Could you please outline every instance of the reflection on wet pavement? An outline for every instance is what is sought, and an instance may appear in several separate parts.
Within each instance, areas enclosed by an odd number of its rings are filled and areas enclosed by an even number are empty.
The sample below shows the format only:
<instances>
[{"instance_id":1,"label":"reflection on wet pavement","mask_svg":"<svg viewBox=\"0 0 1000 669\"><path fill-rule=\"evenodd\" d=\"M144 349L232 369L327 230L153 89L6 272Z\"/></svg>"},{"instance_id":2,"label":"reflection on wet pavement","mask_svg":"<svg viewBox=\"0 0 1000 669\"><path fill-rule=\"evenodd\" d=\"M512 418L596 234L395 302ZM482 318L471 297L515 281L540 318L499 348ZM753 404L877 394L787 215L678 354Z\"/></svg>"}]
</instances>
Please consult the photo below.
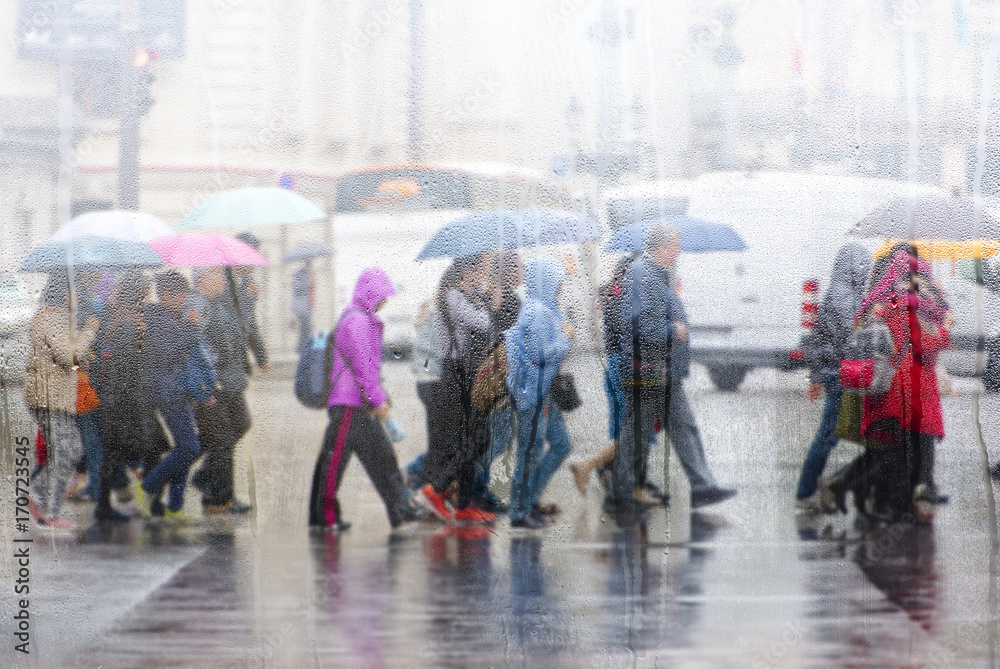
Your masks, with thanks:
<instances>
[{"instance_id":1,"label":"reflection on wet pavement","mask_svg":"<svg viewBox=\"0 0 1000 669\"><path fill-rule=\"evenodd\" d=\"M739 498L695 514L682 505L651 514L646 524L620 529L601 515L597 490L581 500L562 471L554 480L552 495L565 512L547 532L512 531L504 521L493 527L446 527L428 520L390 534L380 503L355 463L345 479L344 508L355 527L342 536L305 531L306 484L323 419L305 411L294 431L281 413L294 410L293 399L274 401L279 385L256 394L257 430L252 446L260 507L256 536L245 518L213 518L190 527L170 528L134 521L123 527L97 528L51 541L36 533L37 626L35 666L252 667L423 667L738 666L743 667L988 666L988 541L976 496L977 464L958 427L939 451L940 481L955 501L939 509L933 526L869 527L851 517L795 516L790 490L814 423L813 410L780 375L766 394L749 388L735 397L696 386L691 396L709 437L709 458L721 479L739 485ZM736 408L768 434L748 435L720 424L719 417ZM417 434L422 415L399 399L407 430ZM945 398L946 410L959 415L969 398ZM684 500L687 484L671 477L673 500ZM581 454L597 446L598 436L575 445ZM416 442L400 452L403 462L420 448Z\"/></svg>"}]
</instances>

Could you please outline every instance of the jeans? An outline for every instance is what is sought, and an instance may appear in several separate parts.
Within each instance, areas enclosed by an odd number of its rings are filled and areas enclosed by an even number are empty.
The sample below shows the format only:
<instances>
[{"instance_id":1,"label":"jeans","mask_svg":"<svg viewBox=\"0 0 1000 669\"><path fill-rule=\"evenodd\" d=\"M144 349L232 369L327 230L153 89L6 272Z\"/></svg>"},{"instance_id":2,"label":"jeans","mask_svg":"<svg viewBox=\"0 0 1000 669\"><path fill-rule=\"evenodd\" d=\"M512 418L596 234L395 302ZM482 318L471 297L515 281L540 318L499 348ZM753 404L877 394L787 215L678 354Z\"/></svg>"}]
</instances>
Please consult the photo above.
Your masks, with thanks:
<instances>
[{"instance_id":1,"label":"jeans","mask_svg":"<svg viewBox=\"0 0 1000 669\"><path fill-rule=\"evenodd\" d=\"M157 409L173 439L174 447L159 463L155 468L144 476L142 483L143 489L157 499L165 486L169 485L169 497L167 507L170 511L179 511L183 506L188 470L200 454L200 443L195 428L194 410L188 402L162 406Z\"/></svg>"},{"instance_id":2,"label":"jeans","mask_svg":"<svg viewBox=\"0 0 1000 669\"><path fill-rule=\"evenodd\" d=\"M97 411L91 411L85 414L78 414L75 418L83 445L84 453L88 475L88 481L85 490L86 494L95 499L99 499L101 491L100 476L102 463L104 459L104 450L97 420Z\"/></svg>"},{"instance_id":3,"label":"jeans","mask_svg":"<svg viewBox=\"0 0 1000 669\"><path fill-rule=\"evenodd\" d=\"M571 443L562 413L547 394L541 405L535 406L523 411L517 410L517 444L515 466L511 488L510 519L519 520L529 513L533 505L539 503L546 487L551 478L569 454L571 449ZM533 423L535 427L535 442L531 445L531 436ZM548 408L548 417L544 415L544 408ZM548 449L543 448L548 441Z\"/></svg>"},{"instance_id":4,"label":"jeans","mask_svg":"<svg viewBox=\"0 0 1000 669\"><path fill-rule=\"evenodd\" d=\"M843 396L843 390L838 378L831 374L823 380L826 396L824 407L818 430L805 458L801 472L796 494L797 499L807 498L816 492L819 479L823 472L829 455L838 442L838 438L834 434L839 414Z\"/></svg>"},{"instance_id":5,"label":"jeans","mask_svg":"<svg viewBox=\"0 0 1000 669\"><path fill-rule=\"evenodd\" d=\"M503 408L498 409L489 415L490 433L490 445L488 449L479 459L476 466L476 477L471 494L473 500L484 499L490 494L489 487L491 476L491 464L505 453L509 447L513 429L512 421L514 414L513 405L508 405Z\"/></svg>"}]
</instances>

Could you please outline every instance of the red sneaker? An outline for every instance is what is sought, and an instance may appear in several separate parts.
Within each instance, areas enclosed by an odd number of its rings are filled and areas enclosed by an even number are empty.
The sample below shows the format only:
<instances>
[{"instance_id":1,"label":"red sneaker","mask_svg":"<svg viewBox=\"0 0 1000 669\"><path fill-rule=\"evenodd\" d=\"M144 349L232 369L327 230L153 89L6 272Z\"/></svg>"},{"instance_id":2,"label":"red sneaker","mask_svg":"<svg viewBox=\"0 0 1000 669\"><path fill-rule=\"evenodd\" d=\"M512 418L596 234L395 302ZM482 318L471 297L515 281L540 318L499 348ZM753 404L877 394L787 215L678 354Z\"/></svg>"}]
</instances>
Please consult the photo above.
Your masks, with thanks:
<instances>
[{"instance_id":1,"label":"red sneaker","mask_svg":"<svg viewBox=\"0 0 1000 669\"><path fill-rule=\"evenodd\" d=\"M439 518L446 521L452 521L455 517L446 504L443 495L436 492L431 484L427 484L420 489L423 504L433 512Z\"/></svg>"},{"instance_id":2,"label":"red sneaker","mask_svg":"<svg viewBox=\"0 0 1000 669\"><path fill-rule=\"evenodd\" d=\"M471 505L461 509L456 510L454 515L457 520L488 523L492 522L496 520L496 514L478 509Z\"/></svg>"}]
</instances>

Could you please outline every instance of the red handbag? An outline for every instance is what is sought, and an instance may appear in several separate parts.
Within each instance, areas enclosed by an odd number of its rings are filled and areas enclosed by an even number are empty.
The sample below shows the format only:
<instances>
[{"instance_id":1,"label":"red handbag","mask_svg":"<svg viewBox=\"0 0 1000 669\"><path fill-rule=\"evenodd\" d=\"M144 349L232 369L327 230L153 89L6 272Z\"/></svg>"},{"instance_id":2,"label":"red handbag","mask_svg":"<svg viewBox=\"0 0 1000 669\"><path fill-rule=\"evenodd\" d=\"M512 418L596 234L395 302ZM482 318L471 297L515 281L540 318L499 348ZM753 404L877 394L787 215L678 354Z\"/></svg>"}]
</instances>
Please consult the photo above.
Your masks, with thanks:
<instances>
[{"instance_id":1,"label":"red handbag","mask_svg":"<svg viewBox=\"0 0 1000 669\"><path fill-rule=\"evenodd\" d=\"M846 390L864 390L870 388L874 379L875 373L875 360L870 358L861 360L842 360L840 366L840 378L841 386Z\"/></svg>"}]
</instances>

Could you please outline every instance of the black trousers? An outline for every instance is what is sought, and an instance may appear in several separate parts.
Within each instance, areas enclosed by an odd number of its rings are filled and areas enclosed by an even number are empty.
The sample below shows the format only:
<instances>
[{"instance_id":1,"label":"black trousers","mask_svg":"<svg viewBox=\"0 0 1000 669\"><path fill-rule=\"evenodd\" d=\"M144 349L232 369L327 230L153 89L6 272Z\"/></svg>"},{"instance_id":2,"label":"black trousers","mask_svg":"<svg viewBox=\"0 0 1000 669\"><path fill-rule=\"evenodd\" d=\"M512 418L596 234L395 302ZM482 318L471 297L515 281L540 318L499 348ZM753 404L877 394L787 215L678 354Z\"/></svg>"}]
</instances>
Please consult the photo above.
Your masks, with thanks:
<instances>
[{"instance_id":1,"label":"black trousers","mask_svg":"<svg viewBox=\"0 0 1000 669\"><path fill-rule=\"evenodd\" d=\"M625 411L611 469L611 497L618 511L629 513L635 510L635 488L644 481L649 445L658 421L666 429L668 419L669 386L665 383L646 382L642 385L632 385L626 382L623 386L626 402Z\"/></svg>"},{"instance_id":2,"label":"black trousers","mask_svg":"<svg viewBox=\"0 0 1000 669\"><path fill-rule=\"evenodd\" d=\"M128 401L110 401L98 407L98 422L104 447L104 457L100 471L100 494L97 505L109 508L111 490L128 484L128 479L124 475L123 465L140 465L146 473L154 468L163 454L170 450L170 444L156 416L155 410L151 405Z\"/></svg>"},{"instance_id":3,"label":"black trousers","mask_svg":"<svg viewBox=\"0 0 1000 669\"><path fill-rule=\"evenodd\" d=\"M425 461L425 478L439 494L443 492L454 482L458 487L457 507L462 509L469 504L477 472L476 463L489 446L489 426L488 415L473 410L471 399L471 380L453 360L446 360L437 390L438 396L433 402L437 416L434 420L438 438L429 441L427 457Z\"/></svg>"},{"instance_id":4,"label":"black trousers","mask_svg":"<svg viewBox=\"0 0 1000 669\"><path fill-rule=\"evenodd\" d=\"M395 453L382 426L372 413L361 408L334 406L328 409L329 421L314 471L310 494L309 513L309 525L316 527L334 526L341 520L338 496L341 479L352 454L357 456L385 505L390 524L394 527L408 516L410 507Z\"/></svg>"},{"instance_id":5,"label":"black trousers","mask_svg":"<svg viewBox=\"0 0 1000 669\"><path fill-rule=\"evenodd\" d=\"M865 511L863 503L869 496L873 498L876 512L898 518L913 512L913 497L916 486L921 483L931 484L934 450L934 436L906 430L897 430L895 444L882 447L870 447L833 477L833 484L853 491L856 505L860 511Z\"/></svg>"},{"instance_id":6,"label":"black trousers","mask_svg":"<svg viewBox=\"0 0 1000 669\"><path fill-rule=\"evenodd\" d=\"M202 466L194 475L197 485L203 492L203 504L210 506L222 506L232 501L234 496L233 468L234 450L237 443L249 431L251 423L247 404L243 392L218 391L215 395L216 403L211 406L199 404L194 411L204 460Z\"/></svg>"}]
</instances>

